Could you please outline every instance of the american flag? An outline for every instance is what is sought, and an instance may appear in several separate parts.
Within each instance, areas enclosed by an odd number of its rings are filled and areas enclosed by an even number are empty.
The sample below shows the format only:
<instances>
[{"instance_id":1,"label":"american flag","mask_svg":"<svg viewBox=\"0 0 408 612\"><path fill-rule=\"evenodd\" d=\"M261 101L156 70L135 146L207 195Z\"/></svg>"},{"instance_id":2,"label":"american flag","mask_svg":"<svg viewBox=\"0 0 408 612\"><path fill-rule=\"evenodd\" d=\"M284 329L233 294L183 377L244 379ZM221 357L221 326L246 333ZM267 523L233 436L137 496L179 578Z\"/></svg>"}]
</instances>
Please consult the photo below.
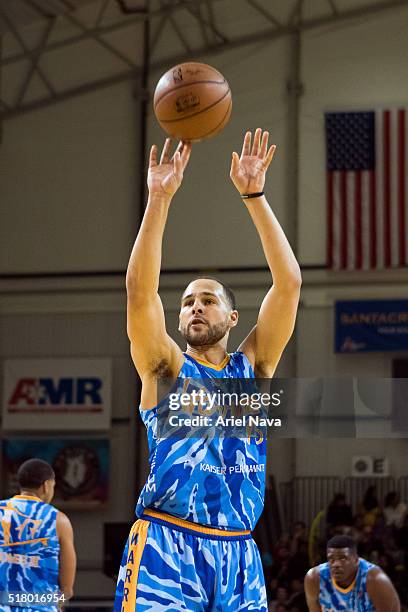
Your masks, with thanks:
<instances>
[{"instance_id":1,"label":"american flag","mask_svg":"<svg viewBox=\"0 0 408 612\"><path fill-rule=\"evenodd\" d=\"M338 112L326 114L327 187L327 266L333 269L380 269L406 266L408 261L408 245L407 234L408 228L407 191L408 157L406 153L408 123L405 108L364 112Z\"/></svg>"}]
</instances>

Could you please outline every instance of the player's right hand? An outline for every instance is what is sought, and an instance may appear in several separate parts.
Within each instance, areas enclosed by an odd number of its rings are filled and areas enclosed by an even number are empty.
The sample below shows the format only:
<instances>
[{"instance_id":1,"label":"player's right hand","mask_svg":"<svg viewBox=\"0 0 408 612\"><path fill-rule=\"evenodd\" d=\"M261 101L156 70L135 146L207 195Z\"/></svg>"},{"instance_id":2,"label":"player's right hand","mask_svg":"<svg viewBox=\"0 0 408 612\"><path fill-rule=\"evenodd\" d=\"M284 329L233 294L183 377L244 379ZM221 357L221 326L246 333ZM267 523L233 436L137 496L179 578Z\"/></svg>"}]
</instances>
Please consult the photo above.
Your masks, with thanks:
<instances>
[{"instance_id":1,"label":"player's right hand","mask_svg":"<svg viewBox=\"0 0 408 612\"><path fill-rule=\"evenodd\" d=\"M191 143L181 141L172 157L170 158L171 139L169 137L165 142L159 162L157 161L158 157L158 149L156 144L151 147L147 182L150 195L160 196L172 198L182 183L183 175L185 169L188 163L191 151Z\"/></svg>"}]
</instances>

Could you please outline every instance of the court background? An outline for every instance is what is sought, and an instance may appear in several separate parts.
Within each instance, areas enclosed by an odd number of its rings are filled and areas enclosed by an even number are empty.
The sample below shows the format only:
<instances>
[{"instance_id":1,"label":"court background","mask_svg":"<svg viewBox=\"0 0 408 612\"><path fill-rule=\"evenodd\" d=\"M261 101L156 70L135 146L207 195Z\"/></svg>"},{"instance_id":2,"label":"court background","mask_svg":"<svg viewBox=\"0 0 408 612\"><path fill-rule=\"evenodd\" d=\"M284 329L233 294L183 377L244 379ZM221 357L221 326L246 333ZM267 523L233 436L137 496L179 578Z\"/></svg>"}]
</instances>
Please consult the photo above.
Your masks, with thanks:
<instances>
[{"instance_id":1,"label":"court background","mask_svg":"<svg viewBox=\"0 0 408 612\"><path fill-rule=\"evenodd\" d=\"M133 505L147 473L147 447L137 414L138 382L130 361L125 322L125 268L142 213L143 156L141 144L161 143L164 135L155 123L150 98L161 72L182 59L194 58L214 65L228 78L233 94L233 117L219 137L196 145L181 189L172 203L164 244L161 290L169 331L177 340L177 316L180 293L196 272L216 274L236 291L241 323L231 336L230 349L235 347L253 324L270 279L256 232L228 177L231 150L239 149L245 129L268 128L278 149L265 186L268 198L297 252L303 275L302 296L295 333L278 368L279 376L391 376L392 359L406 354L335 355L334 351L333 306L335 299L408 298L406 269L383 272L334 273L325 269L326 229L325 194L324 112L404 105L408 98L406 73L408 10L406 3L347 0L337 2L319 1L254 3L238 0L197 2L207 23L200 22L182 4L151 2L150 41L154 42L146 91L143 87L142 67L146 29L143 13L128 28L100 34L137 66L133 68L89 36L70 46L61 46L40 56L39 63L57 92L53 99L36 71L23 98L16 107L30 66L27 57L11 63L6 59L23 51L6 17L13 19L28 48L36 48L50 19L5 0L0 1L2 42L0 179L1 223L0 258L0 359L48 357L111 357L113 364L110 500L107 509L90 513L72 512L79 562L75 594L85 597L112 596L113 582L102 574L103 523L132 520ZM388 456L394 478L406 476L407 440L304 440L278 440L268 445L268 470L279 484L301 476L349 476L352 454ZM58 15L48 42L81 35L81 28L66 17L70 14L90 28L105 7L99 26L136 17L121 13L118 2L87 1L70 3L45 1L46 13ZM273 32L280 28L270 19L271 14L282 24L301 18L299 31ZM143 8L143 2L130 2L133 8ZM225 33L225 42L214 31Z\"/></svg>"}]
</instances>

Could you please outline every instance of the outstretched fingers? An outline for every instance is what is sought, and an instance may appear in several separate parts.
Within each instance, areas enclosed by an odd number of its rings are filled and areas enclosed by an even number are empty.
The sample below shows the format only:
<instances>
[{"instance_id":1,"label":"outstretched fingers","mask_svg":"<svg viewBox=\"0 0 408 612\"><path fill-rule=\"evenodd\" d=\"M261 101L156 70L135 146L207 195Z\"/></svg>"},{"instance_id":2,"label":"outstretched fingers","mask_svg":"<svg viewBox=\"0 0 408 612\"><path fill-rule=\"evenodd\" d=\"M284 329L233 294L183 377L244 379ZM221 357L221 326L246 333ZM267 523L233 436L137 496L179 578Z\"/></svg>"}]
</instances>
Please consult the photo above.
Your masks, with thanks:
<instances>
[{"instance_id":1,"label":"outstretched fingers","mask_svg":"<svg viewBox=\"0 0 408 612\"><path fill-rule=\"evenodd\" d=\"M261 159L265 159L268 149L268 145L269 133L268 131L264 131L262 135L261 144L260 148L259 155Z\"/></svg>"},{"instance_id":2,"label":"outstretched fingers","mask_svg":"<svg viewBox=\"0 0 408 612\"><path fill-rule=\"evenodd\" d=\"M181 182L183 174L183 169L181 157L179 150L176 150L173 157L174 171L173 169L174 174L179 182Z\"/></svg>"},{"instance_id":3,"label":"outstretched fingers","mask_svg":"<svg viewBox=\"0 0 408 612\"><path fill-rule=\"evenodd\" d=\"M170 153L171 143L171 139L167 138L163 147L162 153L160 159L160 164L162 164L169 163L170 159L169 155Z\"/></svg>"},{"instance_id":4,"label":"outstretched fingers","mask_svg":"<svg viewBox=\"0 0 408 612\"><path fill-rule=\"evenodd\" d=\"M152 145L151 150L150 148L149 163L149 167L152 167L157 165L157 156L158 150L157 145Z\"/></svg>"},{"instance_id":5,"label":"outstretched fingers","mask_svg":"<svg viewBox=\"0 0 408 612\"><path fill-rule=\"evenodd\" d=\"M182 165L182 169L184 170L189 160L191 152L191 143L186 141L180 141L171 159L172 162L174 162L176 155L176 153L178 153L180 157Z\"/></svg>"},{"instance_id":6,"label":"outstretched fingers","mask_svg":"<svg viewBox=\"0 0 408 612\"><path fill-rule=\"evenodd\" d=\"M190 156L192 148L192 147L190 142L182 142L181 157L181 161L183 170L185 169L188 163Z\"/></svg>"},{"instance_id":7,"label":"outstretched fingers","mask_svg":"<svg viewBox=\"0 0 408 612\"><path fill-rule=\"evenodd\" d=\"M271 145L269 149L265 159L264 160L264 164L265 170L268 168L272 160L276 149L276 145Z\"/></svg>"},{"instance_id":8,"label":"outstretched fingers","mask_svg":"<svg viewBox=\"0 0 408 612\"><path fill-rule=\"evenodd\" d=\"M250 155L251 143L251 132L247 131L244 138L242 150L241 154L241 158L245 156L246 156Z\"/></svg>"},{"instance_id":9,"label":"outstretched fingers","mask_svg":"<svg viewBox=\"0 0 408 612\"><path fill-rule=\"evenodd\" d=\"M255 132L251 156L255 156L259 156L258 155L260 148L260 144L262 132L262 128L257 128Z\"/></svg>"},{"instance_id":10,"label":"outstretched fingers","mask_svg":"<svg viewBox=\"0 0 408 612\"><path fill-rule=\"evenodd\" d=\"M230 171L230 177L234 176L238 173L239 167L239 157L237 153L237 152L234 151L232 154L231 166Z\"/></svg>"}]
</instances>

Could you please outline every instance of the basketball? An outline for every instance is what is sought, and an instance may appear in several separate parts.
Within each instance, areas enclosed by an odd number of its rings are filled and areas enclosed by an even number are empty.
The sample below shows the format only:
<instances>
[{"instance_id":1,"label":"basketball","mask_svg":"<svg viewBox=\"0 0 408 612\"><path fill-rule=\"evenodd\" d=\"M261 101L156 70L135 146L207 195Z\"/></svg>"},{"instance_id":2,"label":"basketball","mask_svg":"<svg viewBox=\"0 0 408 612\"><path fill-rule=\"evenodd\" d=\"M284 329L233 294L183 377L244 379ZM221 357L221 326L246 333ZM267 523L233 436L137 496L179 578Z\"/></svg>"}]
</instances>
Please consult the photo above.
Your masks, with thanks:
<instances>
[{"instance_id":1,"label":"basketball","mask_svg":"<svg viewBox=\"0 0 408 612\"><path fill-rule=\"evenodd\" d=\"M194 62L187 62L175 66L167 71L160 79L156 87L154 98L154 110L156 118L163 129L171 136L180 140L197 141L212 137L219 133L227 124L231 114L232 102L231 92L228 83L222 74L213 67L206 64Z\"/></svg>"}]
</instances>

